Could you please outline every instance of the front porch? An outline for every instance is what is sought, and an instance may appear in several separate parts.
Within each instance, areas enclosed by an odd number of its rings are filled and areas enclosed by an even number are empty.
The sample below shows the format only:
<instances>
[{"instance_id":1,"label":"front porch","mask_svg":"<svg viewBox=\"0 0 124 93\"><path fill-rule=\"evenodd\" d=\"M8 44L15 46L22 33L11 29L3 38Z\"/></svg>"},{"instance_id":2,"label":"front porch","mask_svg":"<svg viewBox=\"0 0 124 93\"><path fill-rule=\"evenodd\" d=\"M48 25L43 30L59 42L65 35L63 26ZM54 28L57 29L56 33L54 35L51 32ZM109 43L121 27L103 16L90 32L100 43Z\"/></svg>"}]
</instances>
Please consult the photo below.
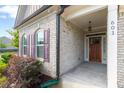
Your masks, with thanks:
<instances>
[{"instance_id":1,"label":"front porch","mask_svg":"<svg viewBox=\"0 0 124 93\"><path fill-rule=\"evenodd\" d=\"M105 64L89 63L84 63L82 64L81 64L78 66L72 69L63 75L62 75L60 79L60 83L57 85L56 85L52 87L65 88L90 88L88 87L93 88L107 88L107 65Z\"/></svg>"},{"instance_id":2,"label":"front porch","mask_svg":"<svg viewBox=\"0 0 124 93\"><path fill-rule=\"evenodd\" d=\"M107 66L105 64L101 64L91 63L93 64L89 63L84 63L82 64L77 67L76 67L68 72L66 74L62 75L62 85L60 86L65 87L77 87L75 86L80 87L78 86L83 87L87 87L87 88L91 87L92 89L92 87L96 88L94 87L99 88L97 87L102 88L106 88L107 86L107 68L106 70ZM67 85L69 84L70 86Z\"/></svg>"},{"instance_id":3,"label":"front porch","mask_svg":"<svg viewBox=\"0 0 124 93\"><path fill-rule=\"evenodd\" d=\"M110 21L110 15L115 13L111 12L110 11L111 7L103 6L85 6L79 11L72 11L73 13L68 14L68 11L74 10L75 6L73 8L73 6L67 9L66 9L63 15L64 19L62 22L61 27L62 25L61 32L61 45L60 50L61 48L60 55L61 55L60 62L60 74L61 80L60 87L104 87L102 88L109 87L116 87L116 60L116 55L114 55L116 51L116 27L115 29L116 24L116 20L112 19ZM112 50L111 46L112 47L114 48ZM116 10L113 11L116 12Z\"/></svg>"}]
</instances>

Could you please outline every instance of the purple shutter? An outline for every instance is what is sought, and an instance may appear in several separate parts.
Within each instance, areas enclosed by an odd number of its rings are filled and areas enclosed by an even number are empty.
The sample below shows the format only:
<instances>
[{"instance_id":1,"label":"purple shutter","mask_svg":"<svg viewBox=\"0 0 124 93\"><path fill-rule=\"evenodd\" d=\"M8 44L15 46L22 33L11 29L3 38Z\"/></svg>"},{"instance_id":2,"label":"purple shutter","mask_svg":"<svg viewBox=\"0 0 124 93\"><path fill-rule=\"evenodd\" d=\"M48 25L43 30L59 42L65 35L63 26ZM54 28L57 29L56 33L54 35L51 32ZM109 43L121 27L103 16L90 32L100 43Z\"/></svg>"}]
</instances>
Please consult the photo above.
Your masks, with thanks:
<instances>
[{"instance_id":1,"label":"purple shutter","mask_svg":"<svg viewBox=\"0 0 124 93\"><path fill-rule=\"evenodd\" d=\"M27 56L30 57L30 35L28 35L27 38Z\"/></svg>"},{"instance_id":2,"label":"purple shutter","mask_svg":"<svg viewBox=\"0 0 124 93\"><path fill-rule=\"evenodd\" d=\"M31 35L31 57L34 58L35 58L35 34Z\"/></svg>"},{"instance_id":3,"label":"purple shutter","mask_svg":"<svg viewBox=\"0 0 124 93\"><path fill-rule=\"evenodd\" d=\"M44 60L45 62L49 62L49 54L50 48L49 50L50 46L50 29L46 30L44 32Z\"/></svg>"}]
</instances>

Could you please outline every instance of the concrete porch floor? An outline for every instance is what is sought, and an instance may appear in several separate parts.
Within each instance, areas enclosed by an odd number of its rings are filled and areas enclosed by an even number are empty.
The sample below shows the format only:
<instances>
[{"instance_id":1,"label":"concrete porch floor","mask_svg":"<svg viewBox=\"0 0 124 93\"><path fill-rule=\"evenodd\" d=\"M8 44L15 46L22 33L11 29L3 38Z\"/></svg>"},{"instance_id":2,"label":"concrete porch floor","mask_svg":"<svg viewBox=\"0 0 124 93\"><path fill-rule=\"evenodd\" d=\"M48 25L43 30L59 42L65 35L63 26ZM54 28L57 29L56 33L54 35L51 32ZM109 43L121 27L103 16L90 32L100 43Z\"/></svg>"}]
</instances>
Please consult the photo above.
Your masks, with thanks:
<instances>
[{"instance_id":1,"label":"concrete porch floor","mask_svg":"<svg viewBox=\"0 0 124 93\"><path fill-rule=\"evenodd\" d=\"M107 86L107 66L104 64L87 63L86 63L84 63L71 70L65 74L61 76L61 81L59 85L58 86L58 87L69 88L80 88L78 87L83 88L106 88Z\"/></svg>"}]
</instances>

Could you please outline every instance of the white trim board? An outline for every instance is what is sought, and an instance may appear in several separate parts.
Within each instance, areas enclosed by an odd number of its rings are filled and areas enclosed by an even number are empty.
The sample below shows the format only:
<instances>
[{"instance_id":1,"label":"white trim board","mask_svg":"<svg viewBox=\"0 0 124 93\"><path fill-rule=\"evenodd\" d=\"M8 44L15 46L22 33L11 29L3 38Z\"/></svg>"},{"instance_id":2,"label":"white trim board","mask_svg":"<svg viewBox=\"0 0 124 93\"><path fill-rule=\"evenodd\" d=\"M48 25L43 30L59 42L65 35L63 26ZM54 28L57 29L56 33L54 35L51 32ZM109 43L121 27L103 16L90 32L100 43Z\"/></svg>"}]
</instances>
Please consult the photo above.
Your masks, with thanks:
<instances>
[{"instance_id":1,"label":"white trim board","mask_svg":"<svg viewBox=\"0 0 124 93\"><path fill-rule=\"evenodd\" d=\"M108 20L107 27L107 64L108 62L107 66L107 70L108 86L110 88L117 88L117 26L118 10L118 6L116 5L109 5L108 8L108 13L107 22Z\"/></svg>"}]
</instances>

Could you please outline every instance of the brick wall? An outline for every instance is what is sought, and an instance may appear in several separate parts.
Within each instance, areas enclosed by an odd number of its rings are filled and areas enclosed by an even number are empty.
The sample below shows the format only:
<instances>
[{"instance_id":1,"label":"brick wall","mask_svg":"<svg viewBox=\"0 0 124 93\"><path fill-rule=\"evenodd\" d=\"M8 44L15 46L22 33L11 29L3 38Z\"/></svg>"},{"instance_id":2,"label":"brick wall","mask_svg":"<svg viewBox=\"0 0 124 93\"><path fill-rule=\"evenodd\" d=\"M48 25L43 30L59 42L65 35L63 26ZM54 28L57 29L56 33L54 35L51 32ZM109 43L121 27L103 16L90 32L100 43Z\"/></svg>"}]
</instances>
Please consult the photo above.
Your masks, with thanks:
<instances>
[{"instance_id":1,"label":"brick wall","mask_svg":"<svg viewBox=\"0 0 124 93\"><path fill-rule=\"evenodd\" d=\"M68 22L68 23L63 20L65 19L61 19L61 27L60 40L61 44L60 45L60 57L61 55L60 60L60 73L61 75L67 72L77 66L82 62L83 62L83 31L79 29L79 28L72 24Z\"/></svg>"},{"instance_id":2,"label":"brick wall","mask_svg":"<svg viewBox=\"0 0 124 93\"><path fill-rule=\"evenodd\" d=\"M46 29L50 28L50 60L49 64L48 62L45 62L43 63L42 72L48 75L54 77L52 78L56 78L56 14L54 13L50 13L52 14L46 15L46 17L40 18L32 22L31 22L27 25L25 25L19 29L20 31L20 39L21 37L24 33L27 35L31 35L35 33L35 30L36 32L38 28ZM32 41L31 39L30 43ZM30 50L32 51L31 48Z\"/></svg>"},{"instance_id":3,"label":"brick wall","mask_svg":"<svg viewBox=\"0 0 124 93\"><path fill-rule=\"evenodd\" d=\"M124 89L124 16L122 16L118 18L118 33L117 42L118 44L117 49L118 47L117 52L118 56L117 57L117 62L118 60L117 67L117 81L118 87L123 87Z\"/></svg>"}]
</instances>

